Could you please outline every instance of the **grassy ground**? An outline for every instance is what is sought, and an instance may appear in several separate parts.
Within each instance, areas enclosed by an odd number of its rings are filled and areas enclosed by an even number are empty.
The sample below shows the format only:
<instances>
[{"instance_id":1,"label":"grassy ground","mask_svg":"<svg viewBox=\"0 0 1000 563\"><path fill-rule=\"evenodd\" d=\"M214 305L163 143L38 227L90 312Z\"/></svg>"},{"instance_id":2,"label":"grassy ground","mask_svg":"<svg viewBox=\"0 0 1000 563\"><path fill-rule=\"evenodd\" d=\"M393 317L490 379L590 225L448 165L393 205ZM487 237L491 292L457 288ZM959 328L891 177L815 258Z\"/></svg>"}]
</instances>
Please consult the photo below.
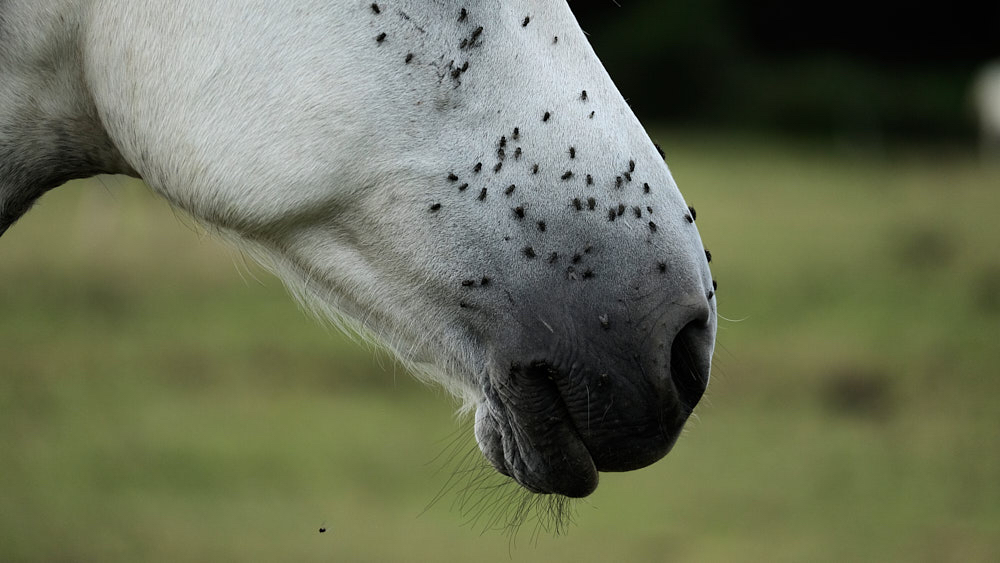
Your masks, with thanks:
<instances>
[{"instance_id":1,"label":"grassy ground","mask_svg":"<svg viewBox=\"0 0 1000 563\"><path fill-rule=\"evenodd\" d=\"M450 496L423 512L450 475L435 459L458 427L450 398L415 383L389 359L325 330L297 310L278 282L191 228L138 185L116 178L73 184L50 194L0 241L0 561L522 561L995 561L1000 555L1000 420L997 340L1000 335L1000 167L983 165L967 154L916 150L869 156L823 147L672 132L659 135L683 192L699 212L699 227L713 255L723 321L710 391L673 454L649 469L604 477L596 494L579 505L569 536L533 538L530 522L514 544L503 534L470 528Z\"/></svg>"}]
</instances>

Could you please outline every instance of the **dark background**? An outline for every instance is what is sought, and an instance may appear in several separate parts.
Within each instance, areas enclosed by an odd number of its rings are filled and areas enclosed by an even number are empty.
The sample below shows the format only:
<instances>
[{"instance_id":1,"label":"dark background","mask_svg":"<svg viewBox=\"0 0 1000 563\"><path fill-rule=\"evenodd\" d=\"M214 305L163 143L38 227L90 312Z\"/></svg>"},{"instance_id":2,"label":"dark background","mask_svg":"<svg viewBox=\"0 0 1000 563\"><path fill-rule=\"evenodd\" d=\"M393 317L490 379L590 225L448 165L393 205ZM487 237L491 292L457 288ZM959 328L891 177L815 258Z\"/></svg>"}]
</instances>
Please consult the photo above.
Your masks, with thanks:
<instances>
[{"instance_id":1,"label":"dark background","mask_svg":"<svg viewBox=\"0 0 1000 563\"><path fill-rule=\"evenodd\" d=\"M1000 2L953 1L922 8L910 3L845 0L836 3L765 0L751 3L732 0L668 1L642 0L571 1L572 8L611 75L640 118L674 124L893 141L972 141L977 133L969 88L978 67L1000 56Z\"/></svg>"}]
</instances>

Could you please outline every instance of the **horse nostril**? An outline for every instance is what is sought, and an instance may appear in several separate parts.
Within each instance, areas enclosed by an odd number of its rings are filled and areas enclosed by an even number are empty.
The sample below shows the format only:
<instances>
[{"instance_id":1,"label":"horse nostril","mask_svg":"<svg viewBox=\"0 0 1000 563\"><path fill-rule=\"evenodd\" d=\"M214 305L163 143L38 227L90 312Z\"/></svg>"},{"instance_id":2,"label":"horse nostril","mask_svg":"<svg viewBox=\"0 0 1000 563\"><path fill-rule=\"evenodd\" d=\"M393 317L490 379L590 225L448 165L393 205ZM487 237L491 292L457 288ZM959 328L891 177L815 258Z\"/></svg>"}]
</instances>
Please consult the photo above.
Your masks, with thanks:
<instances>
[{"instance_id":1,"label":"horse nostril","mask_svg":"<svg viewBox=\"0 0 1000 563\"><path fill-rule=\"evenodd\" d=\"M689 412L693 411L706 389L710 374L711 340L708 324L702 319L697 319L686 324L675 337L671 346L670 361L670 375L680 401Z\"/></svg>"}]
</instances>

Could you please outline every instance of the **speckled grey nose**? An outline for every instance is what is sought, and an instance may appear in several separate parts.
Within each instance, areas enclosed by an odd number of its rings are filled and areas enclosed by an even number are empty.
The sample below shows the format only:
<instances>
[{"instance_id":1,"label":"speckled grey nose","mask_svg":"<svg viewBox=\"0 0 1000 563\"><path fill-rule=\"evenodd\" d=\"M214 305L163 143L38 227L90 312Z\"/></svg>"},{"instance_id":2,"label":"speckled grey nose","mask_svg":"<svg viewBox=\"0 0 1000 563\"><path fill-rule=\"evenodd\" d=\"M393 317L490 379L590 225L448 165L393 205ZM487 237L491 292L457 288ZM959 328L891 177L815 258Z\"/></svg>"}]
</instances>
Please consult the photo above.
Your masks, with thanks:
<instances>
[{"instance_id":1,"label":"speckled grey nose","mask_svg":"<svg viewBox=\"0 0 1000 563\"><path fill-rule=\"evenodd\" d=\"M598 471L627 471L644 467L667 455L707 386L715 337L715 317L712 298L690 274L678 278L691 280L687 287L658 282L659 267L647 275L637 275L622 289L612 289L606 284L592 284L568 294L556 290L527 300L518 309L518 328L509 332L510 340L498 349L506 350L487 384L486 401L477 417L477 433L483 453L500 472L510 476L532 491L578 497L587 495L597 487Z\"/></svg>"}]
</instances>

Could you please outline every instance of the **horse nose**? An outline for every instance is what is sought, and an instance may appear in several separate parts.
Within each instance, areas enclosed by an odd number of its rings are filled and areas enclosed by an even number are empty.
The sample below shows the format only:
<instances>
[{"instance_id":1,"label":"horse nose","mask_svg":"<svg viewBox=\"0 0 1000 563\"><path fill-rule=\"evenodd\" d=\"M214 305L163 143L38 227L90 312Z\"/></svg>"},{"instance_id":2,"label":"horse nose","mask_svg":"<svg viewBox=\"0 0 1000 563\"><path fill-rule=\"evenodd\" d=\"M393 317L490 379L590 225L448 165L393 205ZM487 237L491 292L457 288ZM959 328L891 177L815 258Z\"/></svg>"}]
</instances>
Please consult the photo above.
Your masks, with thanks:
<instances>
[{"instance_id":1,"label":"horse nose","mask_svg":"<svg viewBox=\"0 0 1000 563\"><path fill-rule=\"evenodd\" d=\"M596 358L589 359L598 370L583 369L561 386L571 415L597 471L629 471L645 467L659 460L672 449L684 425L706 390L709 378L714 332L708 307L675 306L668 314L667 327L651 334L648 328L633 335L627 343L617 343L620 360L611 365ZM574 389L586 389L589 413L586 417L573 408ZM606 351L604 355L616 355L614 351Z\"/></svg>"},{"instance_id":2,"label":"horse nose","mask_svg":"<svg viewBox=\"0 0 1000 563\"><path fill-rule=\"evenodd\" d=\"M669 381L672 386L678 400L689 415L701 399L708 385L715 339L712 312L709 301L704 298L696 298L692 306L679 307L677 311L680 328L670 341L669 352L668 373L655 375Z\"/></svg>"},{"instance_id":3,"label":"horse nose","mask_svg":"<svg viewBox=\"0 0 1000 563\"><path fill-rule=\"evenodd\" d=\"M715 334L713 302L703 293L697 292L672 301L654 314L655 322L634 322L621 328L622 334L613 337L614 326L608 327L609 338L600 358L592 356L585 361L598 368L596 387L585 373L566 384L564 389L589 388L590 410L601 409L601 420L595 423L592 416L581 433L598 471L629 471L647 466L657 461L671 450L687 420L705 392L709 381ZM610 364L605 360L610 357L618 359Z\"/></svg>"},{"instance_id":4,"label":"horse nose","mask_svg":"<svg viewBox=\"0 0 1000 563\"><path fill-rule=\"evenodd\" d=\"M561 334L547 330L532 331L529 339L534 353L517 359L519 366L544 366L531 372L531 380L547 379L548 391L542 394L546 401L558 396L590 453L597 468L602 471L626 471L649 465L667 453L707 388L715 339L714 303L706 293L695 291L653 305L641 302L597 316L597 323L589 322L589 314L570 320L574 327Z\"/></svg>"},{"instance_id":5,"label":"horse nose","mask_svg":"<svg viewBox=\"0 0 1000 563\"><path fill-rule=\"evenodd\" d=\"M707 292L692 291L665 295L659 291L660 298L602 300L577 297L570 302L550 300L521 309L520 329L490 370L484 388L484 401L477 408L476 434L481 450L497 470L535 492L554 492L568 496L586 496L596 487L599 471L629 471L648 466L668 454L707 386L715 334L714 302Z\"/></svg>"}]
</instances>

